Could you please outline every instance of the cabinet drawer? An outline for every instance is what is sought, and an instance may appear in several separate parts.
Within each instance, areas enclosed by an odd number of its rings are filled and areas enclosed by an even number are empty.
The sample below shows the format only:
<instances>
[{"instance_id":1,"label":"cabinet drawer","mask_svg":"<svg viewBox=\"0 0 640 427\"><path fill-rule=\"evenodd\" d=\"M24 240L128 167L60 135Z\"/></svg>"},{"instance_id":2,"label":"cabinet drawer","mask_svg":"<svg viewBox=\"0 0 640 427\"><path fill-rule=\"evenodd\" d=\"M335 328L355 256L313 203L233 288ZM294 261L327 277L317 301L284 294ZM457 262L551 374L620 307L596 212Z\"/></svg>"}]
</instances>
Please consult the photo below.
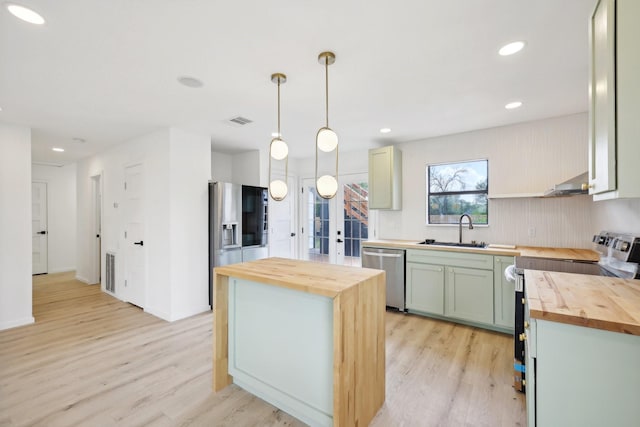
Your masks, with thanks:
<instances>
[{"instance_id":1,"label":"cabinet drawer","mask_svg":"<svg viewBox=\"0 0 640 427\"><path fill-rule=\"evenodd\" d=\"M473 253L454 252L431 250L413 250L409 249L406 253L407 258L407 262L433 264L480 269L489 270L493 270L494 264L493 256Z\"/></svg>"}]
</instances>

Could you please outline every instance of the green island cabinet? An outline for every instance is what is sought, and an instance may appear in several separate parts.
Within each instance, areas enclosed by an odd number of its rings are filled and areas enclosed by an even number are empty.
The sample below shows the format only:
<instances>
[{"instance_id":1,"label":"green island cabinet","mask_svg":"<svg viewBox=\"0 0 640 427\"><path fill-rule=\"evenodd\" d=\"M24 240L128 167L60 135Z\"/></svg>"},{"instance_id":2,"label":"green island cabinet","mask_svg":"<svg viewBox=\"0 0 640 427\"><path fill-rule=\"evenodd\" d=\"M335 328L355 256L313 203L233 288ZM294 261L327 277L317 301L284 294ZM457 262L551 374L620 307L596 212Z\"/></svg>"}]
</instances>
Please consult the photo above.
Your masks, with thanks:
<instances>
[{"instance_id":1,"label":"green island cabinet","mask_svg":"<svg viewBox=\"0 0 640 427\"><path fill-rule=\"evenodd\" d=\"M472 253L426 250L409 250L407 251L406 268L406 306L409 311L431 316L460 322L505 332L513 332L514 300L514 285L504 279L503 269L513 263L513 257L496 256Z\"/></svg>"},{"instance_id":2,"label":"green island cabinet","mask_svg":"<svg viewBox=\"0 0 640 427\"><path fill-rule=\"evenodd\" d=\"M607 426L626 427L637 426L640 419L639 391L640 371L636 366L640 358L640 336L538 319L530 317L529 307L525 305L525 318L527 385L526 401L528 426Z\"/></svg>"}]
</instances>

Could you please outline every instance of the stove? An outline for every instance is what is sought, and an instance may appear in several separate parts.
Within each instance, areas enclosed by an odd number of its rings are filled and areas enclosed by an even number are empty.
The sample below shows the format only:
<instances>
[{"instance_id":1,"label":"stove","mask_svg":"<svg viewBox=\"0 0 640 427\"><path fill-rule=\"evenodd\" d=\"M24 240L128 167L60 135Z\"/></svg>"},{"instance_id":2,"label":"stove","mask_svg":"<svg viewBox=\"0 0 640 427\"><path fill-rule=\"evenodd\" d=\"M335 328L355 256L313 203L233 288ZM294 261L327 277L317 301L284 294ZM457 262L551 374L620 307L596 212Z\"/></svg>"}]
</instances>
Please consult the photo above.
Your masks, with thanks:
<instances>
[{"instance_id":1,"label":"stove","mask_svg":"<svg viewBox=\"0 0 640 427\"><path fill-rule=\"evenodd\" d=\"M515 259L516 284L515 289L514 359L514 389L525 392L525 379L526 375L524 342L520 339L524 334L524 270L535 270L615 277L630 279L640 279L640 273L638 267L640 263L640 237L626 233L617 233L605 231L593 236L594 249L600 254L600 262L569 259L555 259L520 256Z\"/></svg>"},{"instance_id":2,"label":"stove","mask_svg":"<svg viewBox=\"0 0 640 427\"><path fill-rule=\"evenodd\" d=\"M610 275L607 271L596 262L592 261L553 259L522 256L516 258L515 266L517 274L524 274L524 270L537 270L559 272L580 274L593 275Z\"/></svg>"}]
</instances>

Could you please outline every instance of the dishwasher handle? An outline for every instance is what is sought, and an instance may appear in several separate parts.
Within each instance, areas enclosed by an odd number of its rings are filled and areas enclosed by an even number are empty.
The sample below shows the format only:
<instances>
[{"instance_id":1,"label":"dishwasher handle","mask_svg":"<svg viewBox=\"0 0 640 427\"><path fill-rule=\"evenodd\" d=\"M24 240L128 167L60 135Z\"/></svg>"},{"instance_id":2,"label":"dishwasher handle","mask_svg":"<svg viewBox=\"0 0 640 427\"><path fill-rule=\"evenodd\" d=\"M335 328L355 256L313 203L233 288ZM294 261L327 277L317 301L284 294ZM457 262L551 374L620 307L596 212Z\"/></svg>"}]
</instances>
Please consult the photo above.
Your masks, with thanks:
<instances>
[{"instance_id":1,"label":"dishwasher handle","mask_svg":"<svg viewBox=\"0 0 640 427\"><path fill-rule=\"evenodd\" d=\"M365 255L373 256L382 257L399 258L403 256L403 254L397 254L379 253L369 252L363 251L362 254Z\"/></svg>"}]
</instances>

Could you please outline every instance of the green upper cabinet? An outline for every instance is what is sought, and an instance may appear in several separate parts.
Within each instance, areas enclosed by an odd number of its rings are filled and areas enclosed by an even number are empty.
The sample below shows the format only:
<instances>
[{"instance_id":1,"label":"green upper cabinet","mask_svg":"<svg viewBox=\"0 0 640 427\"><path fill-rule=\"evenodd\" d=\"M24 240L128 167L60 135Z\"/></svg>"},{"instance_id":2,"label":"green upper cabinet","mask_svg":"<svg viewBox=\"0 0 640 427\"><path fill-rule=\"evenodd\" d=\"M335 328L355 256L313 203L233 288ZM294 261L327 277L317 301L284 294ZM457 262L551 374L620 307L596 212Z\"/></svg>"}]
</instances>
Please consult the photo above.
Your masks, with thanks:
<instances>
[{"instance_id":1,"label":"green upper cabinet","mask_svg":"<svg viewBox=\"0 0 640 427\"><path fill-rule=\"evenodd\" d=\"M637 162L640 157L640 121L637 117L640 113L640 85L637 80L640 73L640 50L636 44L640 38L640 27L637 23L640 16L640 3L636 0L598 0L589 24L590 37L589 114L589 192L594 195L594 200L618 198L640 198L640 170L637 166Z\"/></svg>"},{"instance_id":2,"label":"green upper cabinet","mask_svg":"<svg viewBox=\"0 0 640 427\"><path fill-rule=\"evenodd\" d=\"M369 209L377 209L400 210L402 207L402 154L400 150L394 146L388 146L369 150Z\"/></svg>"}]
</instances>

